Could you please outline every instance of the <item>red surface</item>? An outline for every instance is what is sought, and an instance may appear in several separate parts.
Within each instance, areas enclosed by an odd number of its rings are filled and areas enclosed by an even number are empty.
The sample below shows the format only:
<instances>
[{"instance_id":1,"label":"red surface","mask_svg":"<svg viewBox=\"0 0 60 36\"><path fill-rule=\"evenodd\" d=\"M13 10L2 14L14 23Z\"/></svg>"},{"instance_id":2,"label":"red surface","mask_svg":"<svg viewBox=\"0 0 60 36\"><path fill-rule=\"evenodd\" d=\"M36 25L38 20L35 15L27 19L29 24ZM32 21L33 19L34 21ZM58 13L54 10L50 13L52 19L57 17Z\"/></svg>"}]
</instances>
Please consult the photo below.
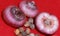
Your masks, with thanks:
<instances>
[{"instance_id":1,"label":"red surface","mask_svg":"<svg viewBox=\"0 0 60 36\"><path fill-rule=\"evenodd\" d=\"M15 28L12 27L7 25L6 24L3 20L1 16L2 15L2 11L8 6L10 5L14 5L18 6L18 5L20 1L21 0L0 0L0 36L15 36L14 32ZM39 10L39 12L44 12L45 11L57 16L59 20L60 23L60 0L35 0L36 3ZM51 36L60 36L60 27L57 32ZM35 30L31 30L35 33L39 33L39 32ZM40 33L41 36L45 36L45 35Z\"/></svg>"}]
</instances>

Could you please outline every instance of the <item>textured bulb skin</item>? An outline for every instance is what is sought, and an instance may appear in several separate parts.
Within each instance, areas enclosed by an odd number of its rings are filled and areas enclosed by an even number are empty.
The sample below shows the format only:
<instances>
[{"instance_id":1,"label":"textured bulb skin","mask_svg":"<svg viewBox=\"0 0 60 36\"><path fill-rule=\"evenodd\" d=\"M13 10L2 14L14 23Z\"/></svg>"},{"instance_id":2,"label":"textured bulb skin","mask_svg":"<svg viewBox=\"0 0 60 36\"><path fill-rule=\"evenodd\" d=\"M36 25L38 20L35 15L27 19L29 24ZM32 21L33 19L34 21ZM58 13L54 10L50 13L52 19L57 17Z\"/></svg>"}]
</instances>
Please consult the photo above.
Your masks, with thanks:
<instances>
[{"instance_id":1,"label":"textured bulb skin","mask_svg":"<svg viewBox=\"0 0 60 36\"><path fill-rule=\"evenodd\" d=\"M43 33L48 34L54 34L57 30L59 26L59 22L56 16L52 15L48 14L50 13L44 12L42 13L41 13L37 16L36 21L36 25L37 29ZM44 19L46 18L47 19L53 20L51 21L52 23L49 22L49 20L44 23L43 20Z\"/></svg>"},{"instance_id":2,"label":"textured bulb skin","mask_svg":"<svg viewBox=\"0 0 60 36\"><path fill-rule=\"evenodd\" d=\"M36 6L34 1L22 1L21 3L20 1L19 8L21 8L21 9L24 13L25 15L29 17L33 17L33 18L37 16L38 12L37 6Z\"/></svg>"},{"instance_id":3,"label":"textured bulb skin","mask_svg":"<svg viewBox=\"0 0 60 36\"><path fill-rule=\"evenodd\" d=\"M22 20L16 20L13 15L11 11L11 8L16 7L15 5L10 5L12 6L8 6L4 11L3 14L3 18L7 24L12 26L15 27L19 27L23 25L26 21L27 18L26 17Z\"/></svg>"}]
</instances>

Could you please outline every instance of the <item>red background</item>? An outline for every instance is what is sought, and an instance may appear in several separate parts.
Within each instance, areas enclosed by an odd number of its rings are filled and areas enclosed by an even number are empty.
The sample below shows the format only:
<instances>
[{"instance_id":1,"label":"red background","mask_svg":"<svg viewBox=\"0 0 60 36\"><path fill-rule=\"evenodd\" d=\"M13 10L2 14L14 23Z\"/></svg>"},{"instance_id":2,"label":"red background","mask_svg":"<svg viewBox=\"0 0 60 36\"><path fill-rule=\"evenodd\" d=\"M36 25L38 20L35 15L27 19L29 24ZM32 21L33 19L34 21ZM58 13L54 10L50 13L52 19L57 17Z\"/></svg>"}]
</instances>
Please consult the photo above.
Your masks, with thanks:
<instances>
[{"instance_id":1,"label":"red background","mask_svg":"<svg viewBox=\"0 0 60 36\"><path fill-rule=\"evenodd\" d=\"M18 6L18 5L20 1L21 0L0 0L0 36L15 36L14 32L15 28L12 27L7 25L6 24L3 20L1 16L2 11L8 6L10 5L14 5ZM35 1L40 12L41 12L45 11L57 16L59 20L60 23L60 0L33 0ZM60 36L60 27L57 32L51 36ZM46 35L42 34L35 30L31 30L35 33L39 33L41 36L45 36Z\"/></svg>"}]
</instances>

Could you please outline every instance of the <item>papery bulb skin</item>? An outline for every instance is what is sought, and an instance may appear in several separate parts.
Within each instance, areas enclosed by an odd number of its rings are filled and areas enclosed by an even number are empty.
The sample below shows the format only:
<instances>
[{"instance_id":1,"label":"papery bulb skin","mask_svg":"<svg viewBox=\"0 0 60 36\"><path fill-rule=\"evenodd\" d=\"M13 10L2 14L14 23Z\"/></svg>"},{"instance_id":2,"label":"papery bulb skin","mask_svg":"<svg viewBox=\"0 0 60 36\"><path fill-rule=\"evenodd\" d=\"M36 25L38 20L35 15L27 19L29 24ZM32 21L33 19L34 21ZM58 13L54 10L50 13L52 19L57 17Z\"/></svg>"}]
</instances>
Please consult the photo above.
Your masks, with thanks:
<instances>
[{"instance_id":1,"label":"papery bulb skin","mask_svg":"<svg viewBox=\"0 0 60 36\"><path fill-rule=\"evenodd\" d=\"M25 15L29 17L33 17L33 18L38 14L38 10L36 5L34 1L28 1L27 0L20 2L19 7L20 9L21 7L21 9L24 13Z\"/></svg>"},{"instance_id":2,"label":"papery bulb skin","mask_svg":"<svg viewBox=\"0 0 60 36\"><path fill-rule=\"evenodd\" d=\"M4 10L3 15L3 19L4 19L7 24L8 22L8 25L10 25L14 27L19 27L23 25L26 21L26 17L24 13L17 7L13 5L9 6Z\"/></svg>"},{"instance_id":3,"label":"papery bulb skin","mask_svg":"<svg viewBox=\"0 0 60 36\"><path fill-rule=\"evenodd\" d=\"M36 21L36 26L40 32L41 31L42 33L49 34L54 34L57 30L59 26L59 22L56 16L52 15L48 14L50 13L44 12L42 13L41 13L37 16Z\"/></svg>"}]
</instances>

